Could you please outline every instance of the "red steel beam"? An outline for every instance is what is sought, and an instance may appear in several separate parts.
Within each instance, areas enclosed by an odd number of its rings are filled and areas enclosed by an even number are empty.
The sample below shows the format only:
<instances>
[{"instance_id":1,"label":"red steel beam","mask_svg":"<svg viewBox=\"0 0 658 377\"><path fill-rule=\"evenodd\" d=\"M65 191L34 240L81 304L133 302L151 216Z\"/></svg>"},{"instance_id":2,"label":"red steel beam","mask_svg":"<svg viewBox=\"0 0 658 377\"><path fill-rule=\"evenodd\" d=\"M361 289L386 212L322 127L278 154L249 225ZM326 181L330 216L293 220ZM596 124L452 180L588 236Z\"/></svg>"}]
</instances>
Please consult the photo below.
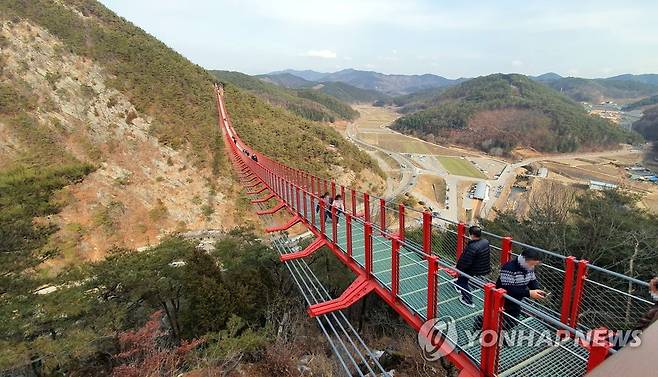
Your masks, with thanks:
<instances>
[{"instance_id":1,"label":"red steel beam","mask_svg":"<svg viewBox=\"0 0 658 377\"><path fill-rule=\"evenodd\" d=\"M569 324L569 318L571 303L571 297L573 289L574 276L575 264L575 256L570 256L565 259L565 278L563 287L561 307L561 312L560 321L564 324Z\"/></svg>"}]
</instances>

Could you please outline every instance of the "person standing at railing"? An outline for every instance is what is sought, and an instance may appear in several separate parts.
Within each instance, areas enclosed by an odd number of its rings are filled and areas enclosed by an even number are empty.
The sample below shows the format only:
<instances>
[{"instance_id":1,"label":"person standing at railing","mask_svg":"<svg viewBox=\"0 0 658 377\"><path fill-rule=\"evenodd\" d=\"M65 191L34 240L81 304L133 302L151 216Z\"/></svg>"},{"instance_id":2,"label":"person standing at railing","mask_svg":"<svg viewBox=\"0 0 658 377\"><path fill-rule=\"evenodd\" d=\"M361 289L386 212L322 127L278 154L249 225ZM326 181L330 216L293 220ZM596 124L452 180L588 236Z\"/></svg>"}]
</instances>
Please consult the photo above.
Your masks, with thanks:
<instances>
[{"instance_id":1,"label":"person standing at railing","mask_svg":"<svg viewBox=\"0 0 658 377\"><path fill-rule=\"evenodd\" d=\"M344 201L343 201L342 197L340 194L336 195L331 205L334 208L336 208L336 218L337 226L341 225L340 224L338 220L340 216L341 213L345 211Z\"/></svg>"},{"instance_id":2,"label":"person standing at railing","mask_svg":"<svg viewBox=\"0 0 658 377\"><path fill-rule=\"evenodd\" d=\"M473 277L480 278L491 272L490 249L490 245L488 240L482 238L482 232L479 226L473 225L468 230L470 239L465 249L457 262L456 268L460 271ZM463 304L474 309L469 282L469 278L460 274L455 284L455 289L462 295L459 300Z\"/></svg>"},{"instance_id":3,"label":"person standing at railing","mask_svg":"<svg viewBox=\"0 0 658 377\"><path fill-rule=\"evenodd\" d=\"M317 204L315 210L319 217L321 208L320 204L320 201L324 204L324 221L326 222L330 210L331 200L330 196L328 192L325 192L325 193L321 195L320 200Z\"/></svg>"},{"instance_id":4,"label":"person standing at railing","mask_svg":"<svg viewBox=\"0 0 658 377\"><path fill-rule=\"evenodd\" d=\"M508 262L501 267L500 275L496 283L496 288L501 288L505 289L508 295L519 301L525 298L538 299L542 299L546 297L546 293L539 289L539 284L534 271L535 267L541 263L541 254L536 250L528 248L524 248L521 254L516 258ZM518 318L521 313L521 307L517 304L505 299L505 312L512 317ZM513 327L504 323L504 328Z\"/></svg>"}]
</instances>

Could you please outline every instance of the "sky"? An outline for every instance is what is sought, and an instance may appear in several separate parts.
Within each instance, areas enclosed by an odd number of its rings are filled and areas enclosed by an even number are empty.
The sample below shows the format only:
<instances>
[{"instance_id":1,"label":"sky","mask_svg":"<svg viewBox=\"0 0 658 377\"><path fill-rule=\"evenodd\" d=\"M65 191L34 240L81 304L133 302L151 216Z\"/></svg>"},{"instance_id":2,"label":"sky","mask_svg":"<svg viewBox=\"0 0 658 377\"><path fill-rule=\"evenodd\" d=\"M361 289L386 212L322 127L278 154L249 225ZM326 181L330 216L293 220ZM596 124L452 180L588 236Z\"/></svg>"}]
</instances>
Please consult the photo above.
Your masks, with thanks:
<instances>
[{"instance_id":1,"label":"sky","mask_svg":"<svg viewBox=\"0 0 658 377\"><path fill-rule=\"evenodd\" d=\"M437 74L448 78L471 77L498 72L513 72L535 75L553 71L564 76L607 77L624 73L658 73L658 1L589 1L585 0L523 1L470 1L350 0L266 0L99 0L106 6L159 39L195 63L209 69L235 70L249 74L260 74L283 69L310 69L323 72L352 68L394 74Z\"/></svg>"}]
</instances>

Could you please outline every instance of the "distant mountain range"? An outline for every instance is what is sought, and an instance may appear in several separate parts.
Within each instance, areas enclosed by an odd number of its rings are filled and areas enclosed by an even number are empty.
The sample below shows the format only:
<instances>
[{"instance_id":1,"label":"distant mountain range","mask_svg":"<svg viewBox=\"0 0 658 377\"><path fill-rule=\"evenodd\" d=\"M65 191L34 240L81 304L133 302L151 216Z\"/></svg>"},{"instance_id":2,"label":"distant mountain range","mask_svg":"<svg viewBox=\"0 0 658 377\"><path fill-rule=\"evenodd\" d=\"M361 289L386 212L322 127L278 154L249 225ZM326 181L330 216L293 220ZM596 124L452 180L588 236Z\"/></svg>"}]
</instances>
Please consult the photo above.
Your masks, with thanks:
<instances>
[{"instance_id":1,"label":"distant mountain range","mask_svg":"<svg viewBox=\"0 0 658 377\"><path fill-rule=\"evenodd\" d=\"M327 73L319 72L311 70L298 70L288 69L286 70L270 72L270 73L266 75L260 75L263 76L275 75L284 74L290 74L304 79L308 81L320 81L326 76L332 73Z\"/></svg>"},{"instance_id":2,"label":"distant mountain range","mask_svg":"<svg viewBox=\"0 0 658 377\"><path fill-rule=\"evenodd\" d=\"M320 72L309 70L295 70L289 69L258 76L262 79L289 88L305 88L314 87L317 83L338 82L347 84L355 88L378 92L387 96L394 97L406 96L399 101L392 102L397 103L407 104L414 94L422 94L426 98L432 97L433 89L437 89L436 96L444 89L468 80L469 78L450 79L433 74L413 75L391 75L370 71L365 71L353 69L346 69L335 72ZM607 78L588 79L573 77L564 77L552 71L538 76L527 76L533 80L539 82L559 91L576 101L597 102L608 100L619 101L623 103L632 102L645 97L658 94L658 74L643 74L639 75L625 74ZM361 98L356 101L365 101ZM343 99L349 102L353 100ZM376 98L372 95L367 97Z\"/></svg>"},{"instance_id":3,"label":"distant mountain range","mask_svg":"<svg viewBox=\"0 0 658 377\"><path fill-rule=\"evenodd\" d=\"M254 76L262 81L291 89L312 89L336 98L346 103L371 102L382 100L388 100L390 96L375 90L365 89L342 82L338 81L310 81L290 73L285 72L283 73L273 73L265 75ZM300 71L308 73L310 71Z\"/></svg>"},{"instance_id":4,"label":"distant mountain range","mask_svg":"<svg viewBox=\"0 0 658 377\"><path fill-rule=\"evenodd\" d=\"M372 90L391 96L404 95L431 88L437 88L451 86L457 84L467 79L457 79L455 80L432 74L415 75L387 74L371 71L364 71L353 69L345 69L331 73L325 73L307 70L302 71L292 70L288 70L273 72L264 76L270 77L285 74L293 75L308 81L319 82L341 82L361 89Z\"/></svg>"},{"instance_id":5,"label":"distant mountain range","mask_svg":"<svg viewBox=\"0 0 658 377\"><path fill-rule=\"evenodd\" d=\"M259 75L254 76L264 81L291 89L307 88L312 87L318 83L308 80L296 75L289 73L278 73L276 74Z\"/></svg>"}]
</instances>

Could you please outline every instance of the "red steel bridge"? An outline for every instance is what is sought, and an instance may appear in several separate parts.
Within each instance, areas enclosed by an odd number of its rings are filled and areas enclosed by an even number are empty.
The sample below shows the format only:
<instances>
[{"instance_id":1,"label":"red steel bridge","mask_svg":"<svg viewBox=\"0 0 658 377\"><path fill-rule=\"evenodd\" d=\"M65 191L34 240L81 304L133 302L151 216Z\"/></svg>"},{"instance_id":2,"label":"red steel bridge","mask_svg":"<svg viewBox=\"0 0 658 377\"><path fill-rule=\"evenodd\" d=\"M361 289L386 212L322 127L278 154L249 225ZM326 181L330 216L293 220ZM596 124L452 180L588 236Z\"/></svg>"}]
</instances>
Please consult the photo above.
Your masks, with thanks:
<instances>
[{"instance_id":1,"label":"red steel bridge","mask_svg":"<svg viewBox=\"0 0 658 377\"><path fill-rule=\"evenodd\" d=\"M241 183L261 217L270 219L269 233L282 235L275 238L279 243L288 228L301 223L315 238L304 250L280 249L282 263L292 266L323 247L328 248L357 278L338 298L329 298L325 290L322 300L309 301L308 314L316 318L332 315L338 320L343 332L353 330L340 311L373 292L398 313L403 320L416 331L424 331L423 335L459 369L462 376L582 376L615 352L607 341L589 337L593 329L631 329L640 316L654 304L647 297L647 283L598 267L583 260L527 245L506 237L484 232L492 245L492 274L484 279L472 279L474 308L460 304L455 286L456 277L466 274L456 269L455 265L467 241L464 224L454 222L339 185L334 182L282 164L247 145L234 129L224 103L222 86L216 85L219 124L229 155ZM500 266L518 254L523 247L533 248L543 253L543 263L535 270L542 289L553 293L545 300L519 302L494 285ZM482 330L501 335L503 321L512 322L515 328L538 334L554 333L556 337L540 344L509 345L504 343L472 341L465 331L473 330L475 321L482 321ZM344 212L331 207L331 215L324 220L324 204L318 197L325 192L335 195L340 192L345 201ZM457 331L446 331L446 327L422 327L428 319L449 317ZM517 319L504 312L505 299L521 304L524 313ZM286 223L271 222L275 213L288 215ZM329 324L336 331L337 326L318 321L326 335ZM365 374L377 374L372 367Z\"/></svg>"}]
</instances>

